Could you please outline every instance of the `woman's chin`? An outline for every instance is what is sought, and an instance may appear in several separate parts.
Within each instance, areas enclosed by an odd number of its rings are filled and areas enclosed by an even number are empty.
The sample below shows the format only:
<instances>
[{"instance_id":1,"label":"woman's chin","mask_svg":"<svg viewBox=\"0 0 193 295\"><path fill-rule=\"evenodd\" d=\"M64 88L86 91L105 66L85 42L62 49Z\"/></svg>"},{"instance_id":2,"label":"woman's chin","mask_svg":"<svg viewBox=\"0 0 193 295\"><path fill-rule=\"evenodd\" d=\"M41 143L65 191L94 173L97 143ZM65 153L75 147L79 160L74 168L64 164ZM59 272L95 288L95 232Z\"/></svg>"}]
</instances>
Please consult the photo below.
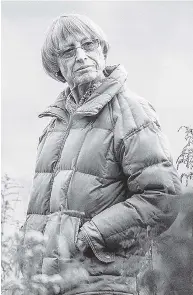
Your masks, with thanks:
<instances>
[{"instance_id":1,"label":"woman's chin","mask_svg":"<svg viewBox=\"0 0 193 295\"><path fill-rule=\"evenodd\" d=\"M91 73L93 74L82 74L82 76L80 77L78 77L77 82L76 84L78 85L85 84L89 83L96 79L97 77L96 73Z\"/></svg>"}]
</instances>

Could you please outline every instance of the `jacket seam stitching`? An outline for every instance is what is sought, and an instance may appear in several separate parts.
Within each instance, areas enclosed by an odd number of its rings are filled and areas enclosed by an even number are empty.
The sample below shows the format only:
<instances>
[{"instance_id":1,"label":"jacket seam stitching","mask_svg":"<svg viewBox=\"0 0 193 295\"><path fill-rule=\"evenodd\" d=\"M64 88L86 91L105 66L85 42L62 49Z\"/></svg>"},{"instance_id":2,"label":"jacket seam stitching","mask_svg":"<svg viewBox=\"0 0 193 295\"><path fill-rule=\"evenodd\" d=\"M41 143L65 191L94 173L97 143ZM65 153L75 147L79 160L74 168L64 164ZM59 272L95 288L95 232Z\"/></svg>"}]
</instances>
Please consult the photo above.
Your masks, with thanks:
<instances>
[{"instance_id":1,"label":"jacket seam stitching","mask_svg":"<svg viewBox=\"0 0 193 295\"><path fill-rule=\"evenodd\" d=\"M120 154L121 148L123 144L123 140L122 138L119 145L119 149L118 147L117 150L119 161L121 164L121 159ZM122 111L118 97L117 95L117 100L119 107L121 115L121 118L123 118L123 114Z\"/></svg>"},{"instance_id":2,"label":"jacket seam stitching","mask_svg":"<svg viewBox=\"0 0 193 295\"><path fill-rule=\"evenodd\" d=\"M126 134L123 139L124 140L129 138L133 136L141 131L145 129L151 125L152 125L156 124L157 126L156 121L150 121L141 125L136 129L132 131L131 132Z\"/></svg>"},{"instance_id":3,"label":"jacket seam stitching","mask_svg":"<svg viewBox=\"0 0 193 295\"><path fill-rule=\"evenodd\" d=\"M121 141L119 149L119 153L120 153L122 146L125 145L125 140L126 140L137 134L141 131L145 129L151 125L156 124L156 122L152 121L150 122L149 122L145 124L143 124L140 126L135 130L125 135L123 139Z\"/></svg>"},{"instance_id":4,"label":"jacket seam stitching","mask_svg":"<svg viewBox=\"0 0 193 295\"><path fill-rule=\"evenodd\" d=\"M105 155L106 162L105 167L105 174L103 178L104 179L106 179L107 171L109 165L108 164L107 157L109 153L111 147L112 141L115 139L112 138L109 142L109 144L106 152Z\"/></svg>"},{"instance_id":5,"label":"jacket seam stitching","mask_svg":"<svg viewBox=\"0 0 193 295\"><path fill-rule=\"evenodd\" d=\"M128 110L129 109L133 119L134 123L137 129L137 125L136 120L133 113L131 109L131 107L128 101L124 95L121 96L126 100L128 106ZM118 98L118 100L119 106L121 111L122 117L123 119L123 114L119 100Z\"/></svg>"},{"instance_id":6,"label":"jacket seam stitching","mask_svg":"<svg viewBox=\"0 0 193 295\"><path fill-rule=\"evenodd\" d=\"M111 121L112 127L113 125L113 131L115 127L115 122L113 118L112 102L108 102L108 107Z\"/></svg>"},{"instance_id":7,"label":"jacket seam stitching","mask_svg":"<svg viewBox=\"0 0 193 295\"><path fill-rule=\"evenodd\" d=\"M165 159L165 160L157 162L158 163L154 163L147 166L145 166L139 170L137 171L140 171L140 174L143 173L144 170L150 167L156 166L163 163L169 163L171 167L171 162L167 159Z\"/></svg>"},{"instance_id":8,"label":"jacket seam stitching","mask_svg":"<svg viewBox=\"0 0 193 295\"><path fill-rule=\"evenodd\" d=\"M114 153L115 159L117 163L120 163L119 151L118 148L115 147L115 129L116 123L113 117L113 112L112 101L108 103L109 109L110 114L111 122L113 126L112 133L113 131L113 139ZM116 96L115 96L116 98L118 97ZM118 153L118 157L117 155Z\"/></svg>"},{"instance_id":9,"label":"jacket seam stitching","mask_svg":"<svg viewBox=\"0 0 193 295\"><path fill-rule=\"evenodd\" d=\"M58 168L57 173L59 173L61 171L70 171L79 172L79 173L91 176L93 176L97 177L102 180L105 179L106 179L106 177L102 177L98 175L90 173L83 172L76 169L63 169L59 170ZM51 174L54 172L43 172L35 171L36 174ZM109 178L112 179L116 179L114 178Z\"/></svg>"}]
</instances>

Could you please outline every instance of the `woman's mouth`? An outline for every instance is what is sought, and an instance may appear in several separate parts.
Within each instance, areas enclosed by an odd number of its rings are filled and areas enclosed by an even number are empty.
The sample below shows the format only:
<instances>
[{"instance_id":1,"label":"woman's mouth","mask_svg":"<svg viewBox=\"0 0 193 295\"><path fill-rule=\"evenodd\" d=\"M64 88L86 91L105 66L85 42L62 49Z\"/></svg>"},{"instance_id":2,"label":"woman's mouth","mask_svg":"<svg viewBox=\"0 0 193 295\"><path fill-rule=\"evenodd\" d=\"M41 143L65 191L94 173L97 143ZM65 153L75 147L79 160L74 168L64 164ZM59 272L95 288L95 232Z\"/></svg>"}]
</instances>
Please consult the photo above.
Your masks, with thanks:
<instances>
[{"instance_id":1,"label":"woman's mouth","mask_svg":"<svg viewBox=\"0 0 193 295\"><path fill-rule=\"evenodd\" d=\"M82 66L75 71L77 72L87 70L93 66Z\"/></svg>"}]
</instances>

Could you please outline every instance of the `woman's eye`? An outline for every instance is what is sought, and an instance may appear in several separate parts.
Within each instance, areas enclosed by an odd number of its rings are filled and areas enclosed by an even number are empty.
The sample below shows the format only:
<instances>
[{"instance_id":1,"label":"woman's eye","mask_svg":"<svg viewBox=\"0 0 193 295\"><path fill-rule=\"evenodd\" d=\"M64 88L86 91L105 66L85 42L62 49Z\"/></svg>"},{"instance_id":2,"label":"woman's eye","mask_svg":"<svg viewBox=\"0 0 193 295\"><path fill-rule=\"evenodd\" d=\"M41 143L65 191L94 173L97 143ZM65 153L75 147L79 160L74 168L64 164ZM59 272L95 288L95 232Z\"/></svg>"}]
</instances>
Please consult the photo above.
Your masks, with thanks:
<instances>
[{"instance_id":1,"label":"woman's eye","mask_svg":"<svg viewBox=\"0 0 193 295\"><path fill-rule=\"evenodd\" d=\"M70 48L66 50L63 52L63 54L72 52L74 49L72 48Z\"/></svg>"},{"instance_id":2,"label":"woman's eye","mask_svg":"<svg viewBox=\"0 0 193 295\"><path fill-rule=\"evenodd\" d=\"M91 41L87 41L89 42L86 42L82 45L87 46L92 45L94 43Z\"/></svg>"}]
</instances>

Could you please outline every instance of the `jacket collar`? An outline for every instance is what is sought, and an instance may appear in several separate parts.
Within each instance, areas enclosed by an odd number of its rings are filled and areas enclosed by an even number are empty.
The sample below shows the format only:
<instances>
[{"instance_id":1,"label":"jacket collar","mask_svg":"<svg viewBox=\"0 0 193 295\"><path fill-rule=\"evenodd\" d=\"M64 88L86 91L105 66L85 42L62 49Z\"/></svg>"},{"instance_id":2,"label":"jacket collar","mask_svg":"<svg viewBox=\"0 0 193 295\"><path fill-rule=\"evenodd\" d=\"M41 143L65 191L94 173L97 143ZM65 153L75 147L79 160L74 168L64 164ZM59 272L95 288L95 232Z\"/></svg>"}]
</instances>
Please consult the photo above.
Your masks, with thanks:
<instances>
[{"instance_id":1,"label":"jacket collar","mask_svg":"<svg viewBox=\"0 0 193 295\"><path fill-rule=\"evenodd\" d=\"M55 103L47 107L47 109L43 112L38 115L39 118L45 117L47 116L60 118L60 119L64 120L66 116L66 113L64 99L64 90L58 97Z\"/></svg>"},{"instance_id":2,"label":"jacket collar","mask_svg":"<svg viewBox=\"0 0 193 295\"><path fill-rule=\"evenodd\" d=\"M106 67L105 71L107 75L102 84L94 91L90 97L84 104L77 108L76 113L77 115L86 116L90 116L97 115L104 106L118 93L123 86L127 78L127 74L123 66L119 65L117 66L110 66ZM63 119L66 117L67 102L66 99L69 93L69 87L66 88L59 96L55 103L47 108L44 112L39 115L39 117L50 116L54 116Z\"/></svg>"}]
</instances>

